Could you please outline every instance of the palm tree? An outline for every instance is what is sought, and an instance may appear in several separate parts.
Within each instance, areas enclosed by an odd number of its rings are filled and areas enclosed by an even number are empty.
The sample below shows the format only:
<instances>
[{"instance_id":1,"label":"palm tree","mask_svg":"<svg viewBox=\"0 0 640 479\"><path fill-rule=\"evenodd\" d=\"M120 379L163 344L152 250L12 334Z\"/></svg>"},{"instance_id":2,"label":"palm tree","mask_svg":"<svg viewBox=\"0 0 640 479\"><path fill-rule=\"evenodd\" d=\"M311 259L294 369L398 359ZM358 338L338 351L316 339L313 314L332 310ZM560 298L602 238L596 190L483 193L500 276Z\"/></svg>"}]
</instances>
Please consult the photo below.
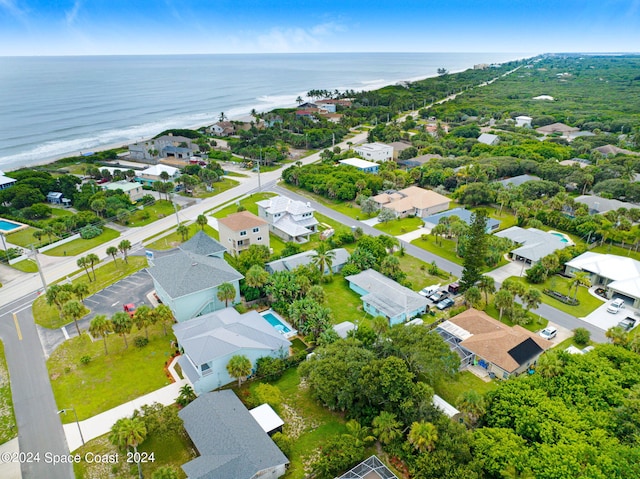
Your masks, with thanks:
<instances>
[{"instance_id":1,"label":"palm tree","mask_svg":"<svg viewBox=\"0 0 640 479\"><path fill-rule=\"evenodd\" d=\"M117 266L116 257L116 256L118 253L118 248L114 246L107 247L106 254L112 257L115 265Z\"/></svg>"},{"instance_id":2,"label":"palm tree","mask_svg":"<svg viewBox=\"0 0 640 479\"><path fill-rule=\"evenodd\" d=\"M183 242L185 242L188 238L189 230L185 225L181 225L179 226L178 226L176 231L181 237Z\"/></svg>"},{"instance_id":3,"label":"palm tree","mask_svg":"<svg viewBox=\"0 0 640 479\"><path fill-rule=\"evenodd\" d=\"M81 257L77 259L77 266L83 268L88 276L89 282L93 281L90 274L89 273L89 262L88 262L86 257Z\"/></svg>"},{"instance_id":4,"label":"palm tree","mask_svg":"<svg viewBox=\"0 0 640 479\"><path fill-rule=\"evenodd\" d=\"M122 449L134 448L134 457L137 457L137 446L145 440L147 435L147 430L144 421L139 417L132 418L126 418L120 419L115 423L110 432L109 439L112 444ZM139 479L142 479L141 463L137 461Z\"/></svg>"},{"instance_id":5,"label":"palm tree","mask_svg":"<svg viewBox=\"0 0 640 479\"><path fill-rule=\"evenodd\" d=\"M499 320L501 321L503 315L504 309L509 309L513 306L514 300L514 294L506 289L500 289L494 297L494 301L495 305L499 310Z\"/></svg>"},{"instance_id":6,"label":"palm tree","mask_svg":"<svg viewBox=\"0 0 640 479\"><path fill-rule=\"evenodd\" d=\"M81 334L77 320L81 318L85 313L85 309L83 305L79 301L75 300L71 300L63 304L62 311L63 316L67 319L71 319L74 321L79 337Z\"/></svg>"},{"instance_id":7,"label":"palm tree","mask_svg":"<svg viewBox=\"0 0 640 479\"><path fill-rule=\"evenodd\" d=\"M381 411L379 415L372 420L373 431L375 435L381 443L387 445L397 439L401 436L401 423L396 418L395 414L385 411Z\"/></svg>"},{"instance_id":8,"label":"palm tree","mask_svg":"<svg viewBox=\"0 0 640 479\"><path fill-rule=\"evenodd\" d=\"M485 412L485 404L483 396L473 390L467 390L462 393L457 400L456 405L458 409L466 415L469 422L473 428L479 419Z\"/></svg>"},{"instance_id":9,"label":"palm tree","mask_svg":"<svg viewBox=\"0 0 640 479\"><path fill-rule=\"evenodd\" d=\"M167 324L172 324L174 320L173 313L169 307L163 304L159 304L153 311L154 316L156 317L156 321L160 322L163 326L165 337L167 334Z\"/></svg>"},{"instance_id":10,"label":"palm tree","mask_svg":"<svg viewBox=\"0 0 640 479\"><path fill-rule=\"evenodd\" d=\"M196 394L193 389L189 384L186 384L180 388L179 396L176 401L179 405L183 407L187 405L197 398Z\"/></svg>"},{"instance_id":11,"label":"palm tree","mask_svg":"<svg viewBox=\"0 0 640 479\"><path fill-rule=\"evenodd\" d=\"M269 280L270 276L268 272L263 268L259 265L253 265L247 271L245 275L245 284L250 287L255 288L261 289L266 285Z\"/></svg>"},{"instance_id":12,"label":"palm tree","mask_svg":"<svg viewBox=\"0 0 640 479\"><path fill-rule=\"evenodd\" d=\"M242 379L247 377L251 373L252 367L251 361L246 356L242 355L236 355L231 357L226 367L227 370L230 376L238 379L238 387L242 386L241 385Z\"/></svg>"},{"instance_id":13,"label":"palm tree","mask_svg":"<svg viewBox=\"0 0 640 479\"><path fill-rule=\"evenodd\" d=\"M83 303L84 303L84 298L86 298L90 291L88 286L85 282L79 282L74 285L73 286L73 292L79 300Z\"/></svg>"},{"instance_id":14,"label":"palm tree","mask_svg":"<svg viewBox=\"0 0 640 479\"><path fill-rule=\"evenodd\" d=\"M125 348L128 349L128 344L127 340L126 335L131 332L133 324L132 320L128 313L121 311L114 314L111 319L113 327L114 332L122 336L125 344Z\"/></svg>"},{"instance_id":15,"label":"palm tree","mask_svg":"<svg viewBox=\"0 0 640 479\"><path fill-rule=\"evenodd\" d=\"M538 289L534 288L529 288L524 294L521 298L525 306L527 314L531 309L535 309L539 306L542 301L542 293Z\"/></svg>"},{"instance_id":16,"label":"palm tree","mask_svg":"<svg viewBox=\"0 0 640 479\"><path fill-rule=\"evenodd\" d=\"M347 433L343 434L343 437L350 439L353 444L357 447L365 446L375 440L375 437L370 435L370 427L362 426L356 419L351 419L346 423Z\"/></svg>"},{"instance_id":17,"label":"palm tree","mask_svg":"<svg viewBox=\"0 0 640 479\"><path fill-rule=\"evenodd\" d=\"M589 287L590 287L591 283L590 278L590 273L583 271L574 273L573 277L570 281L570 286L569 291L572 287L575 288L573 299L576 299L579 286L583 285Z\"/></svg>"},{"instance_id":18,"label":"palm tree","mask_svg":"<svg viewBox=\"0 0 640 479\"><path fill-rule=\"evenodd\" d=\"M161 180L165 183L169 180L170 177L167 171L161 171L160 175L159 175Z\"/></svg>"},{"instance_id":19,"label":"palm tree","mask_svg":"<svg viewBox=\"0 0 640 479\"><path fill-rule=\"evenodd\" d=\"M464 300L470 307L475 308L481 301L482 296L480 291L478 287L474 285L467 289L464 293Z\"/></svg>"},{"instance_id":20,"label":"palm tree","mask_svg":"<svg viewBox=\"0 0 640 479\"><path fill-rule=\"evenodd\" d=\"M414 448L420 452L429 452L433 450L438 437L437 428L430 422L421 421L419 422L413 422L412 424L407 438L409 442Z\"/></svg>"},{"instance_id":21,"label":"palm tree","mask_svg":"<svg viewBox=\"0 0 640 479\"><path fill-rule=\"evenodd\" d=\"M484 293L485 297L485 304L489 305L488 304L488 294L492 294L496 291L495 286L495 281L492 277L485 275L481 275L477 283L477 286L480 291Z\"/></svg>"},{"instance_id":22,"label":"palm tree","mask_svg":"<svg viewBox=\"0 0 640 479\"><path fill-rule=\"evenodd\" d=\"M99 257L95 254L92 253L87 255L86 260L88 264L91 268L94 278L95 281L96 279L95 269L94 266L100 262L100 261Z\"/></svg>"},{"instance_id":23,"label":"palm tree","mask_svg":"<svg viewBox=\"0 0 640 479\"><path fill-rule=\"evenodd\" d=\"M89 328L89 333L94 337L101 337L104 342L105 354L108 354L107 346L107 342L106 340L108 333L113 331L113 326L110 320L104 315L96 315L91 321Z\"/></svg>"},{"instance_id":24,"label":"palm tree","mask_svg":"<svg viewBox=\"0 0 640 479\"><path fill-rule=\"evenodd\" d=\"M152 312L152 309L147 305L143 304L137 308L132 319L139 331L144 327L147 341L149 337L148 332L148 326L154 322L155 322L155 316Z\"/></svg>"},{"instance_id":25,"label":"palm tree","mask_svg":"<svg viewBox=\"0 0 640 479\"><path fill-rule=\"evenodd\" d=\"M119 252L120 251L123 255L124 262L128 264L127 256L128 252L131 248L131 244L129 240L122 240L118 245Z\"/></svg>"},{"instance_id":26,"label":"palm tree","mask_svg":"<svg viewBox=\"0 0 640 479\"><path fill-rule=\"evenodd\" d=\"M328 270L328 274L331 275L332 270L331 270L333 262L335 258L335 252L330 250L328 244L323 242L318 247L315 253L312 258L312 262L318 269L321 275L324 275L326 270Z\"/></svg>"},{"instance_id":27,"label":"palm tree","mask_svg":"<svg viewBox=\"0 0 640 479\"><path fill-rule=\"evenodd\" d=\"M539 358L537 364L537 370L542 377L549 378L561 375L565 367L564 361L559 352L554 350L555 351L548 351Z\"/></svg>"},{"instance_id":28,"label":"palm tree","mask_svg":"<svg viewBox=\"0 0 640 479\"><path fill-rule=\"evenodd\" d=\"M204 226L208 224L208 222L206 216L203 214L200 215L199 214L196 220L196 223L200 226L202 231L204 230Z\"/></svg>"},{"instance_id":29,"label":"palm tree","mask_svg":"<svg viewBox=\"0 0 640 479\"><path fill-rule=\"evenodd\" d=\"M623 328L619 326L614 327L610 328L606 331L605 336L615 345L621 346L625 347L628 343L629 340L629 336Z\"/></svg>"},{"instance_id":30,"label":"palm tree","mask_svg":"<svg viewBox=\"0 0 640 479\"><path fill-rule=\"evenodd\" d=\"M233 284L227 282L221 284L218 286L217 297L220 301L225 301L225 307L228 307L228 301L235 299L236 295L236 290Z\"/></svg>"}]
</instances>

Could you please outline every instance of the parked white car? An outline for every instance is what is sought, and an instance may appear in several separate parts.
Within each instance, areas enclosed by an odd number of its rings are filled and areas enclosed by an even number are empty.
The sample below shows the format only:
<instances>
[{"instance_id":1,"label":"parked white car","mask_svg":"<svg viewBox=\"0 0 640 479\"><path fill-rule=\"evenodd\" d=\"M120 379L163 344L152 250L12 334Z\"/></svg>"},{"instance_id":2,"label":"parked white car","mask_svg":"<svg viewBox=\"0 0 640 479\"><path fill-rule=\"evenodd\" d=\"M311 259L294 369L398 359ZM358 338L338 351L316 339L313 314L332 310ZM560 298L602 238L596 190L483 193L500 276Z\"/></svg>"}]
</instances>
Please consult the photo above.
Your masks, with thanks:
<instances>
[{"instance_id":1,"label":"parked white car","mask_svg":"<svg viewBox=\"0 0 640 479\"><path fill-rule=\"evenodd\" d=\"M557 329L553 327L548 327L539 332L539 335L543 338L549 340L553 339L557 334Z\"/></svg>"},{"instance_id":2,"label":"parked white car","mask_svg":"<svg viewBox=\"0 0 640 479\"><path fill-rule=\"evenodd\" d=\"M607 312L614 314L618 314L617 313L626 306L623 299L617 298L607 307Z\"/></svg>"}]
</instances>

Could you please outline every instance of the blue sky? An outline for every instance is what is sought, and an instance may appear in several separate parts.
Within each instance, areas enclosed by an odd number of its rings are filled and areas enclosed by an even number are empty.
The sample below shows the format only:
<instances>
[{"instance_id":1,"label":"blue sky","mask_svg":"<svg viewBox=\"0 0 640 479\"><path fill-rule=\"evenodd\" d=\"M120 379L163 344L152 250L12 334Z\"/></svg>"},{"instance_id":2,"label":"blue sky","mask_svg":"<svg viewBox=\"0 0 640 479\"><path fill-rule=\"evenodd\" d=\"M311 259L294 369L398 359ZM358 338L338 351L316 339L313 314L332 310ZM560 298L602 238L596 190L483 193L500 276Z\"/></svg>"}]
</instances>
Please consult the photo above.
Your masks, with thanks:
<instances>
[{"instance_id":1,"label":"blue sky","mask_svg":"<svg viewBox=\"0 0 640 479\"><path fill-rule=\"evenodd\" d=\"M387 51L428 52L627 52L640 50L640 0L393 0L379 1L325 0L318 2L306 0L0 0L0 55L68 55L198 53L333 52Z\"/></svg>"}]
</instances>

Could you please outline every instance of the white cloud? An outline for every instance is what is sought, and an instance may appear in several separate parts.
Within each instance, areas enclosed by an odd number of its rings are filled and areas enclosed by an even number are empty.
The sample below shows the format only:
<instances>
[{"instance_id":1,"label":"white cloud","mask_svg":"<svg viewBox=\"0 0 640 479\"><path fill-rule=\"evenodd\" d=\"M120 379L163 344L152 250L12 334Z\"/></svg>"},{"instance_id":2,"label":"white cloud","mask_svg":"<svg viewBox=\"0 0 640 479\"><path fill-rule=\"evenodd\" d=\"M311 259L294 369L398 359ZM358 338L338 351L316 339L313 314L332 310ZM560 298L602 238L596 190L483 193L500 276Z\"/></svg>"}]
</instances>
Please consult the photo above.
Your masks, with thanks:
<instances>
[{"instance_id":1,"label":"white cloud","mask_svg":"<svg viewBox=\"0 0 640 479\"><path fill-rule=\"evenodd\" d=\"M316 51L322 46L324 38L329 37L335 33L347 31L342 24L334 22L328 22L312 26L308 28L296 27L286 28L276 27L272 28L267 32L257 35L257 51L262 52L276 52L280 53Z\"/></svg>"},{"instance_id":2,"label":"white cloud","mask_svg":"<svg viewBox=\"0 0 640 479\"><path fill-rule=\"evenodd\" d=\"M65 17L67 24L71 25L74 24L77 18L79 11L82 6L82 1L80 0L75 0L73 5L71 9L66 11L65 12Z\"/></svg>"},{"instance_id":3,"label":"white cloud","mask_svg":"<svg viewBox=\"0 0 640 479\"><path fill-rule=\"evenodd\" d=\"M15 17L19 17L26 13L26 10L20 7L17 0L0 0L0 9L5 10L11 15Z\"/></svg>"}]
</instances>

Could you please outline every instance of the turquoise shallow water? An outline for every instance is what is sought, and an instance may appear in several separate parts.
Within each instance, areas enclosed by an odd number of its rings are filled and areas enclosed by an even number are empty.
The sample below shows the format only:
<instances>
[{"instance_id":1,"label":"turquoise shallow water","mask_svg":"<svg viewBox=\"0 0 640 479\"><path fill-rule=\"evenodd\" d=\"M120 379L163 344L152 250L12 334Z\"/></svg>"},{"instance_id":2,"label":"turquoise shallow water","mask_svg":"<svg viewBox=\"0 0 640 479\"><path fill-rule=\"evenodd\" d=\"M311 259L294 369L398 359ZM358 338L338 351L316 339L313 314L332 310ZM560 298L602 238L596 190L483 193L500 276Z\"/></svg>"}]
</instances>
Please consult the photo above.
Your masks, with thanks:
<instances>
[{"instance_id":1,"label":"turquoise shallow water","mask_svg":"<svg viewBox=\"0 0 640 479\"><path fill-rule=\"evenodd\" d=\"M262 314L263 318L271 325L277 330L283 333L288 333L292 331L278 319L274 314L268 312Z\"/></svg>"},{"instance_id":2,"label":"turquoise shallow water","mask_svg":"<svg viewBox=\"0 0 640 479\"><path fill-rule=\"evenodd\" d=\"M524 53L343 53L336 54L192 55L146 56L44 57L0 57L0 170L9 170L91 150L101 146L128 142L153 136L168 128L193 127L214 123L222 112L231 118L247 115L254 107L259 113L284 106L294 106L296 97L312 89L343 90L372 89L403 80L414 80L436 75L441 66L452 72L467 69L478 63L502 62L532 56Z\"/></svg>"},{"instance_id":3,"label":"turquoise shallow water","mask_svg":"<svg viewBox=\"0 0 640 479\"><path fill-rule=\"evenodd\" d=\"M15 223L0 219L0 230L4 232L8 232L18 228L20 227L20 225Z\"/></svg>"}]
</instances>

